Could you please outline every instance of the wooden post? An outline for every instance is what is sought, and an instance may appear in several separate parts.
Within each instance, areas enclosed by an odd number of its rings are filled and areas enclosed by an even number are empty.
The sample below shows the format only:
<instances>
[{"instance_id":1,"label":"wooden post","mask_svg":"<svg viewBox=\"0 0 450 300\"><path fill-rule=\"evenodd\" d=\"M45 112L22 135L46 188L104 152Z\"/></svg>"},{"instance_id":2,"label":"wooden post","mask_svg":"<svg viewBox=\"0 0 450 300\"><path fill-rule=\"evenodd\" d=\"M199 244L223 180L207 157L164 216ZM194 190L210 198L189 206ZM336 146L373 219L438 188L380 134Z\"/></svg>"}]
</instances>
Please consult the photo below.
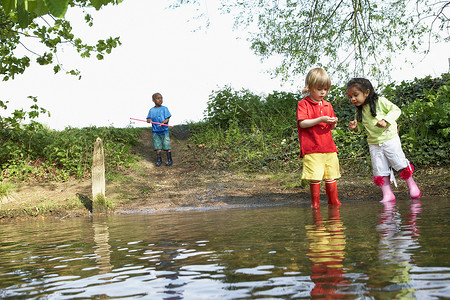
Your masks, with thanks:
<instances>
[{"instance_id":1,"label":"wooden post","mask_svg":"<svg viewBox=\"0 0 450 300\"><path fill-rule=\"evenodd\" d=\"M104 157L104 153L102 141L100 138L97 138L94 145L93 157L92 170L92 182L93 212L96 213L106 212L107 208L105 196L105 174Z\"/></svg>"}]
</instances>

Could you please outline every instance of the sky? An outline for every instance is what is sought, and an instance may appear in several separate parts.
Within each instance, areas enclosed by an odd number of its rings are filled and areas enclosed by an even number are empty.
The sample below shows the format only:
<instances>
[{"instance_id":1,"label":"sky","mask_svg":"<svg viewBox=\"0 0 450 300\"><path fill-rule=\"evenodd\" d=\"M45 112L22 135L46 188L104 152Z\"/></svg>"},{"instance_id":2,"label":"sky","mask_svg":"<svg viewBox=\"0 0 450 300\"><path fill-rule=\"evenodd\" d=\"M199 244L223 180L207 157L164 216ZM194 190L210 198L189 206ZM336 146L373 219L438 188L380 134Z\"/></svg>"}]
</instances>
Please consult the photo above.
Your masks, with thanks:
<instances>
[{"instance_id":1,"label":"sky","mask_svg":"<svg viewBox=\"0 0 450 300\"><path fill-rule=\"evenodd\" d=\"M151 95L156 92L161 93L172 115L170 124L175 125L202 120L211 93L229 85L236 90L244 88L258 94L268 94L274 91L298 91L302 89L304 79L291 83L283 83L280 79L272 78L267 71L274 67L274 61L262 62L250 49L244 32L233 31L233 21L230 16L221 15L216 8L216 0L204 2L201 8L210 17L211 23L208 29L195 30L203 21L190 20L194 13L189 6L173 10L167 8L169 0L126 0L117 6L108 6L98 11L92 11L94 27L84 25L83 16L79 11L69 9L66 18L71 21L74 31L86 42L94 43L99 39L120 36L122 45L115 49L100 62L96 58L82 59L69 47L63 48L57 59L68 69L76 68L81 71L82 79L61 73L55 75L51 67L34 65L11 81L0 83L0 93L2 101L9 100L8 111L23 108L27 111L32 103L28 96L38 96L38 105L50 111L52 117L40 116L39 121L53 129L61 130L68 126L74 127L103 126L125 127L130 125L136 127L145 127L149 125L142 122L130 122L130 118L145 119L149 110L153 105ZM428 57L406 53L414 63L412 67L407 65L392 66L391 76L398 82L426 76L438 76L449 71L450 47L446 44L435 45Z\"/></svg>"}]
</instances>

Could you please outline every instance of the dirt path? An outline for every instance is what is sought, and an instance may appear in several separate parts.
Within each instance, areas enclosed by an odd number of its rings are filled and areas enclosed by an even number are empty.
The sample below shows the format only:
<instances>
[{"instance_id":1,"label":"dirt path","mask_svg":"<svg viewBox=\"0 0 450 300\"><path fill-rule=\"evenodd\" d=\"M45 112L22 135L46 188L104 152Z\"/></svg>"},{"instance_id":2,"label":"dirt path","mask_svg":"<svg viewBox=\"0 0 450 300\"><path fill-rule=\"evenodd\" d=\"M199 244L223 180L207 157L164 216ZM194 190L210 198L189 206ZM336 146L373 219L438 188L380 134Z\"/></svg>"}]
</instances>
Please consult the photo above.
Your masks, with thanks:
<instances>
[{"instance_id":1,"label":"dirt path","mask_svg":"<svg viewBox=\"0 0 450 300\"><path fill-rule=\"evenodd\" d=\"M151 131L145 131L143 137L143 145L136 148L135 151L144 157L142 169L129 175L134 179L127 186L127 192L123 194L133 200L122 204L117 210L123 212L131 212L136 211L147 212L170 209L186 209L204 207L231 207L277 205L296 203L294 204L309 205L310 198L309 190L298 187L288 187L288 181L296 180L300 174L295 174L287 179L273 174L257 175L240 174L223 170L218 170L213 167L203 167L198 163L202 158L193 151L187 151L187 142L172 137L173 157L174 165L170 167L163 166L159 167L154 166L155 158L151 143ZM339 196L342 202L371 200L381 198L381 191L373 183L370 176L354 178L346 174L343 169L343 175L339 182ZM416 181L420 184L424 194L431 195L448 195L449 185L444 186L440 183L449 178L448 170L441 170L434 175L418 174ZM405 182L401 181L394 190L400 197L407 198L408 192ZM323 186L321 200L325 206L326 198ZM123 186L117 186L111 190L123 189ZM163 162L165 158L163 154Z\"/></svg>"},{"instance_id":2,"label":"dirt path","mask_svg":"<svg viewBox=\"0 0 450 300\"><path fill-rule=\"evenodd\" d=\"M301 174L293 174L288 178L271 174L250 175L216 169L199 163L202 159L199 151L192 151L185 139L178 139L173 134L171 140L174 165L170 167L163 166L155 167L155 154L152 148L151 130L145 130L142 139L142 143L133 150L143 158L136 167L126 171L118 180L106 183L106 197L111 200L117 213L153 212L158 211L201 208L279 205L292 203L309 206L310 197L308 189L304 189L293 184ZM38 215L40 207L59 215L88 214L88 210L67 211L67 206L91 195L91 182L88 180L83 182L75 181L60 183L49 183L19 184L11 198L2 200L2 210L11 210L31 207L31 213ZM344 206L346 202L372 200L381 198L381 191L373 184L370 175L354 178L342 170L342 177L338 182L339 197ZM450 177L448 168L419 170L415 177L424 195L448 195L450 188ZM400 199L408 199L408 190L403 180L398 180L399 186L393 190ZM326 205L325 191L322 186L321 205ZM163 153L163 161L165 164L166 158Z\"/></svg>"},{"instance_id":3,"label":"dirt path","mask_svg":"<svg viewBox=\"0 0 450 300\"><path fill-rule=\"evenodd\" d=\"M183 209L201 207L214 207L252 205L263 205L280 203L295 202L299 198L296 191L288 191L268 176L246 176L224 171L219 171L212 168L203 167L198 163L202 158L193 151L187 151L187 141L172 138L172 152L174 164L170 167L163 166L155 167L155 154L151 147L151 131L145 131L142 140L143 144L134 150L143 156L142 169L133 171L130 175L134 180L127 185L127 195L134 195L133 200L118 207L118 211L150 211L172 209ZM123 185L112 187L112 196L121 198L120 194L123 190ZM167 159L163 153L163 163Z\"/></svg>"}]
</instances>

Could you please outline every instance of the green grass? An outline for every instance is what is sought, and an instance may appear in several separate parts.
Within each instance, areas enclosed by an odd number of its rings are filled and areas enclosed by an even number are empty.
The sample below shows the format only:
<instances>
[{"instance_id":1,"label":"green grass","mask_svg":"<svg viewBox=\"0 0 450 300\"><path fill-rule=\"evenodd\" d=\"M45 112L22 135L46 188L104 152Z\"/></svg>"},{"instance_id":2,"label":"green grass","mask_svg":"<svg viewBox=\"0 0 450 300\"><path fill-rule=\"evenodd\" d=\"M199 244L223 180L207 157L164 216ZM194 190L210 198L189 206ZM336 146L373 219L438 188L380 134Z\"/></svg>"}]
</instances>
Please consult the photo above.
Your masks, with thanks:
<instances>
[{"instance_id":1,"label":"green grass","mask_svg":"<svg viewBox=\"0 0 450 300\"><path fill-rule=\"evenodd\" d=\"M0 207L4 199L7 199L11 197L14 190L14 185L8 182L0 182Z\"/></svg>"}]
</instances>

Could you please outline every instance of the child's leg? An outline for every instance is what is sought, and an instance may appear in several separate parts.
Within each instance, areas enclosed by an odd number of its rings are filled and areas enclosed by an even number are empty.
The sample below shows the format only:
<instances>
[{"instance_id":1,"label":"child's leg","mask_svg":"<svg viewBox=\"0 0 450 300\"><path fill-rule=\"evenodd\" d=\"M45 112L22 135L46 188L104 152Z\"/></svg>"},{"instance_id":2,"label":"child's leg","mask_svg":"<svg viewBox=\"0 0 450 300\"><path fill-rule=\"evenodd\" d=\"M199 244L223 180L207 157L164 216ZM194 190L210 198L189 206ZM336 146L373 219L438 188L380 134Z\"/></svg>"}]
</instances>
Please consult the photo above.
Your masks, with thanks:
<instances>
[{"instance_id":1,"label":"child's leg","mask_svg":"<svg viewBox=\"0 0 450 300\"><path fill-rule=\"evenodd\" d=\"M310 183L311 201L311 207L314 208L318 208L320 207L319 203L320 199L320 181L312 180L311 180L308 182Z\"/></svg>"},{"instance_id":2,"label":"child's leg","mask_svg":"<svg viewBox=\"0 0 450 300\"><path fill-rule=\"evenodd\" d=\"M399 173L400 177L406 181L410 193L410 197L413 199L419 198L421 195L420 191L412 176L414 169L411 163L407 160L403 151L401 147L401 142L399 137L397 136L385 143L386 145L384 151L390 163L395 170L400 171Z\"/></svg>"},{"instance_id":3,"label":"child's leg","mask_svg":"<svg viewBox=\"0 0 450 300\"><path fill-rule=\"evenodd\" d=\"M152 138L153 142L153 146L156 152L156 161L155 165L158 167L162 165L161 151L162 147L162 141L160 136L154 133L153 134Z\"/></svg>"},{"instance_id":4,"label":"child's leg","mask_svg":"<svg viewBox=\"0 0 450 300\"><path fill-rule=\"evenodd\" d=\"M162 146L165 151L167 151L167 161L166 166L172 166L173 163L171 153L170 138L169 133L168 133L163 136Z\"/></svg>"},{"instance_id":5,"label":"child's leg","mask_svg":"<svg viewBox=\"0 0 450 300\"><path fill-rule=\"evenodd\" d=\"M399 174L401 178L405 180L409 189L411 199L415 199L421 197L421 192L414 180L412 176L414 169L413 165L410 162L409 164L405 169L401 170Z\"/></svg>"},{"instance_id":6,"label":"child's leg","mask_svg":"<svg viewBox=\"0 0 450 300\"><path fill-rule=\"evenodd\" d=\"M393 193L390 183L390 177L388 176L374 176L373 179L374 179L374 183L378 186L380 186L383 194L383 199L379 202L384 202L395 201L395 196Z\"/></svg>"},{"instance_id":7,"label":"child's leg","mask_svg":"<svg viewBox=\"0 0 450 300\"><path fill-rule=\"evenodd\" d=\"M341 203L338 198L337 184L335 179L331 179L333 180L325 180L327 197L328 197L328 204L336 206L341 206Z\"/></svg>"},{"instance_id":8,"label":"child's leg","mask_svg":"<svg viewBox=\"0 0 450 300\"><path fill-rule=\"evenodd\" d=\"M162 165L162 163L161 150L157 150L156 152L157 156L157 160L155 164L158 167Z\"/></svg>"},{"instance_id":9,"label":"child's leg","mask_svg":"<svg viewBox=\"0 0 450 300\"><path fill-rule=\"evenodd\" d=\"M167 161L166 166L172 166L173 162L172 161L171 151L169 151L171 150L167 151Z\"/></svg>"},{"instance_id":10,"label":"child's leg","mask_svg":"<svg viewBox=\"0 0 450 300\"><path fill-rule=\"evenodd\" d=\"M303 163L302 180L308 180L310 185L311 199L311 208L319 208L320 192L320 183L323 177L324 171L324 167L325 165L323 161L323 153L313 153L304 155L303 159Z\"/></svg>"},{"instance_id":11,"label":"child's leg","mask_svg":"<svg viewBox=\"0 0 450 300\"><path fill-rule=\"evenodd\" d=\"M338 198L338 195L336 179L340 177L339 164L337 153L326 153L324 155L326 159L325 164L324 171L324 175L326 191L327 196L329 205L340 206L341 204Z\"/></svg>"},{"instance_id":12,"label":"child's leg","mask_svg":"<svg viewBox=\"0 0 450 300\"><path fill-rule=\"evenodd\" d=\"M371 157L372 164L373 170L373 177L374 183L378 186L380 186L383 194L383 198L381 202L395 201L395 196L392 191L390 183L390 177L391 171L389 161L385 154L385 143L378 145L369 145L369 149Z\"/></svg>"}]
</instances>

